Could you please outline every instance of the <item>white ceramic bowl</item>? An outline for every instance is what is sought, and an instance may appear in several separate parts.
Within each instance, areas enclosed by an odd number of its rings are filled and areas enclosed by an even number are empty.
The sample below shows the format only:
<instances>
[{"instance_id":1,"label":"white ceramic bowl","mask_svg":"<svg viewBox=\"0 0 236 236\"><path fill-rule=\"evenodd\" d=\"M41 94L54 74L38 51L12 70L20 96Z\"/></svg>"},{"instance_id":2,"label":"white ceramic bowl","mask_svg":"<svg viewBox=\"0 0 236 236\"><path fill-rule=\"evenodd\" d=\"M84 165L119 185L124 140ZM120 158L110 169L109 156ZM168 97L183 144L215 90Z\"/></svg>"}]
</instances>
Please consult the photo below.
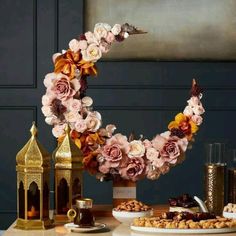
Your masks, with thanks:
<instances>
[{"instance_id":1,"label":"white ceramic bowl","mask_svg":"<svg viewBox=\"0 0 236 236\"><path fill-rule=\"evenodd\" d=\"M227 212L223 212L223 216L226 218L236 219L236 213Z\"/></svg>"},{"instance_id":2,"label":"white ceramic bowl","mask_svg":"<svg viewBox=\"0 0 236 236\"><path fill-rule=\"evenodd\" d=\"M142 217L149 217L153 215L153 210L137 212L120 211L117 211L113 209L112 212L113 217L119 221L120 222L126 224L131 224L135 218Z\"/></svg>"}]
</instances>

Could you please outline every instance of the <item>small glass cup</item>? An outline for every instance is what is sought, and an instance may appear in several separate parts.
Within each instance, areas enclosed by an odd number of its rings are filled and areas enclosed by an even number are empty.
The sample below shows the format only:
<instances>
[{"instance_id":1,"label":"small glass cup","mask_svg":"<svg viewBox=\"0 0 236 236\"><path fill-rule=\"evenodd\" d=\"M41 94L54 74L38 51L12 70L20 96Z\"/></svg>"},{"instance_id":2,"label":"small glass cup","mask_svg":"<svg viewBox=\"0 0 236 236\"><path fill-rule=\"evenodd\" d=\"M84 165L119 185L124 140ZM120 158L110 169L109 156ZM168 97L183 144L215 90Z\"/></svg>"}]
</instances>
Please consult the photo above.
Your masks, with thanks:
<instances>
[{"instance_id":1,"label":"small glass cup","mask_svg":"<svg viewBox=\"0 0 236 236\"><path fill-rule=\"evenodd\" d=\"M76 200L76 209L70 209L67 213L68 218L80 227L86 228L89 227L93 227L95 224L95 219L91 210L92 208L93 203L92 199L85 198L83 199Z\"/></svg>"}]
</instances>

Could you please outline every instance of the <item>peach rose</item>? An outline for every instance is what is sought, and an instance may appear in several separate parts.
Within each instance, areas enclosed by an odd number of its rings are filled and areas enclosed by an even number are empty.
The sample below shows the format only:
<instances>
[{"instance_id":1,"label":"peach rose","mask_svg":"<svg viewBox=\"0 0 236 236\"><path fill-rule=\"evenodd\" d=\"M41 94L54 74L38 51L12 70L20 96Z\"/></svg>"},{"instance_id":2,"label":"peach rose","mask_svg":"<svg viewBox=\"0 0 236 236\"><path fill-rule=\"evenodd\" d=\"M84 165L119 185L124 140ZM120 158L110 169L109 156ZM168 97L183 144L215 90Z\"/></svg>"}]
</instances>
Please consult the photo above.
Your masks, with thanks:
<instances>
[{"instance_id":1,"label":"peach rose","mask_svg":"<svg viewBox=\"0 0 236 236\"><path fill-rule=\"evenodd\" d=\"M166 162L160 157L159 156L159 151L158 151L154 148L148 148L146 154L147 159L151 162L152 165L156 167L160 167L164 165L163 164Z\"/></svg>"},{"instance_id":2,"label":"peach rose","mask_svg":"<svg viewBox=\"0 0 236 236\"><path fill-rule=\"evenodd\" d=\"M108 139L106 143L108 144L106 145L118 144L123 152L127 154L129 150L129 143L126 136L123 135L119 133L118 133L114 135L109 139Z\"/></svg>"},{"instance_id":3,"label":"peach rose","mask_svg":"<svg viewBox=\"0 0 236 236\"><path fill-rule=\"evenodd\" d=\"M69 111L71 112L68 112L64 113L64 116L66 120L67 121L71 123L78 121L77 120L82 118L80 114L77 112Z\"/></svg>"},{"instance_id":4,"label":"peach rose","mask_svg":"<svg viewBox=\"0 0 236 236\"><path fill-rule=\"evenodd\" d=\"M56 125L55 125L53 129L52 130L53 135L57 138L63 135L64 135L66 126L66 124L62 124L64 123Z\"/></svg>"},{"instance_id":5,"label":"peach rose","mask_svg":"<svg viewBox=\"0 0 236 236\"><path fill-rule=\"evenodd\" d=\"M93 103L93 101L91 97L85 96L87 97L83 97L82 100L82 102L83 106L88 107L92 105Z\"/></svg>"},{"instance_id":6,"label":"peach rose","mask_svg":"<svg viewBox=\"0 0 236 236\"><path fill-rule=\"evenodd\" d=\"M101 116L99 112L90 112L86 118L85 120L88 130L88 131L95 132L98 130L101 125Z\"/></svg>"},{"instance_id":7,"label":"peach rose","mask_svg":"<svg viewBox=\"0 0 236 236\"><path fill-rule=\"evenodd\" d=\"M43 116L49 116L53 115L53 113L51 109L51 106L42 106L41 111L42 109L42 113L45 115Z\"/></svg>"}]
</instances>

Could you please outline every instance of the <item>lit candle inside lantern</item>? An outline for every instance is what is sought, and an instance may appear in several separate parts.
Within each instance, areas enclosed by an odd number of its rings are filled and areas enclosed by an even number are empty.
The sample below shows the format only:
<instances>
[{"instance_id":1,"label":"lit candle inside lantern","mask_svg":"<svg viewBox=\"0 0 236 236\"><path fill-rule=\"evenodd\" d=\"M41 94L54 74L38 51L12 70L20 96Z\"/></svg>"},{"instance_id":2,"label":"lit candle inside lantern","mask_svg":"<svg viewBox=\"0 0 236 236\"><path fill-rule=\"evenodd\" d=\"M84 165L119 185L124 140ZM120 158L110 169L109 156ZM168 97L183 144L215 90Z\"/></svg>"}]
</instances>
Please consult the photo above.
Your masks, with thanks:
<instances>
[{"instance_id":1,"label":"lit candle inside lantern","mask_svg":"<svg viewBox=\"0 0 236 236\"><path fill-rule=\"evenodd\" d=\"M32 206L30 211L27 212L27 216L30 218L37 216L39 212L35 210L35 208L36 207Z\"/></svg>"}]
</instances>

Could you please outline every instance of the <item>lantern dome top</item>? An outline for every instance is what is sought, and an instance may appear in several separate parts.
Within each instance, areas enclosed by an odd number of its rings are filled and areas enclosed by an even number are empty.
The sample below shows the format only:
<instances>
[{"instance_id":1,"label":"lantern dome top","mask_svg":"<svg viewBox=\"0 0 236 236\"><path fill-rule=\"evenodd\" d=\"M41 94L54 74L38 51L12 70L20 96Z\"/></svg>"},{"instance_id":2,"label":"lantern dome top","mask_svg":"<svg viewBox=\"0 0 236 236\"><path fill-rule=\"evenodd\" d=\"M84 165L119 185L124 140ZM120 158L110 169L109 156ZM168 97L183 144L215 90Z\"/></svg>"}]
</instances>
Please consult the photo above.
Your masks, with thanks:
<instances>
[{"instance_id":1,"label":"lantern dome top","mask_svg":"<svg viewBox=\"0 0 236 236\"><path fill-rule=\"evenodd\" d=\"M37 135L38 131L34 121L30 130L31 134L31 138L29 140L19 152L17 153L16 158L16 162L18 166L31 167L38 167L49 166L50 164L50 156L48 152L45 149L39 142L37 139Z\"/></svg>"},{"instance_id":2,"label":"lantern dome top","mask_svg":"<svg viewBox=\"0 0 236 236\"><path fill-rule=\"evenodd\" d=\"M82 167L83 154L82 152L76 145L72 139L70 135L70 130L71 132L69 125L67 124L65 131L65 136L62 142L55 150L53 154L53 155L55 162L55 167L58 168L62 167L65 168Z\"/></svg>"}]
</instances>

